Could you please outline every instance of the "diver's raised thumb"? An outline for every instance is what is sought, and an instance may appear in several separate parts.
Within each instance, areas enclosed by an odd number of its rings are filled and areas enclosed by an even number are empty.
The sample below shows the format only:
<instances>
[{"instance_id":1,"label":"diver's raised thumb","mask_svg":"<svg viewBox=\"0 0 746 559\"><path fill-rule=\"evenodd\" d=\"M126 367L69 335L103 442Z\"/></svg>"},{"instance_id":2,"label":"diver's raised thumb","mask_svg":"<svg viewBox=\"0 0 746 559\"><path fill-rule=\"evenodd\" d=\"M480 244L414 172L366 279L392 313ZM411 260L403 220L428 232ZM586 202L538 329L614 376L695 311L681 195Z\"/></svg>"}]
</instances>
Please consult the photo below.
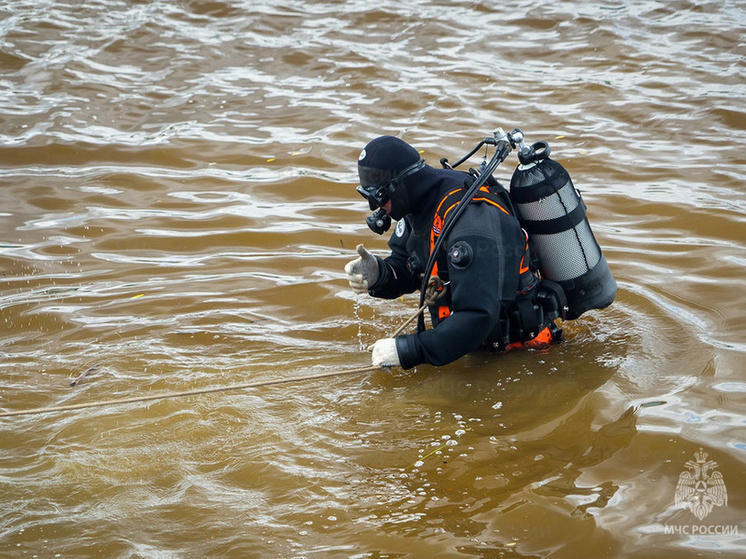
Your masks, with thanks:
<instances>
[{"instance_id":1,"label":"diver's raised thumb","mask_svg":"<svg viewBox=\"0 0 746 559\"><path fill-rule=\"evenodd\" d=\"M357 245L356 249L361 258L364 259L373 258L373 256L364 246L362 243Z\"/></svg>"}]
</instances>

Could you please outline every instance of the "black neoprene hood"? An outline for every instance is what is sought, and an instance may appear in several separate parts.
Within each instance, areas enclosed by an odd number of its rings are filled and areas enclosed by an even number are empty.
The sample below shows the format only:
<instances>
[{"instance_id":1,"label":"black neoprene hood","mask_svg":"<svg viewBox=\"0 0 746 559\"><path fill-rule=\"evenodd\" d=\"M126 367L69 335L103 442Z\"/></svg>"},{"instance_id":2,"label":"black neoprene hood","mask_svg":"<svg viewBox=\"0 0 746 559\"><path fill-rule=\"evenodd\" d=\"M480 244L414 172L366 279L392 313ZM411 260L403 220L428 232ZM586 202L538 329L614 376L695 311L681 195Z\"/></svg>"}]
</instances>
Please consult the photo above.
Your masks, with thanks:
<instances>
[{"instance_id":1,"label":"black neoprene hood","mask_svg":"<svg viewBox=\"0 0 746 559\"><path fill-rule=\"evenodd\" d=\"M376 186L384 186L403 170L420 161L420 156L416 149L402 140L393 136L381 136L369 142L362 151L358 160L358 171L361 185L365 188Z\"/></svg>"},{"instance_id":2,"label":"black neoprene hood","mask_svg":"<svg viewBox=\"0 0 746 559\"><path fill-rule=\"evenodd\" d=\"M360 186L358 190L368 201L371 209L376 209L391 200L391 217L398 220L411 211L410 198L405 186L404 179L424 167L424 162L415 148L398 138L391 136L381 136L368 143L361 153L358 162L358 172L360 180Z\"/></svg>"}]
</instances>

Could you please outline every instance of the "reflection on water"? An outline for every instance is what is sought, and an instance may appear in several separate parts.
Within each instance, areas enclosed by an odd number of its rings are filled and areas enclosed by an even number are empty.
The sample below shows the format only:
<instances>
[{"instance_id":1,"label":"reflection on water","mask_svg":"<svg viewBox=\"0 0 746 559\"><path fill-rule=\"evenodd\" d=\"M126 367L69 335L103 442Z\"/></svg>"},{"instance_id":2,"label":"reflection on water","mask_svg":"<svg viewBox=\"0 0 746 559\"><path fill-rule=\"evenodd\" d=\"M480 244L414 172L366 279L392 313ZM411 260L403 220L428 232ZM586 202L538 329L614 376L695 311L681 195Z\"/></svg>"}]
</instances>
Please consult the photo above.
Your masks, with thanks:
<instances>
[{"instance_id":1,"label":"reflection on water","mask_svg":"<svg viewBox=\"0 0 746 559\"><path fill-rule=\"evenodd\" d=\"M725 557L743 555L744 393L744 178L743 36L746 15L737 2L552 3L448 4L261 2L34 2L12 0L0 9L0 329L0 408L16 410L271 379L368 365L364 346L395 329L416 307L415 298L389 302L359 298L348 290L341 270L359 241L383 252L386 239L372 236L363 222L367 210L353 191L358 150L379 133L399 134L421 150L429 163L458 158L496 127L521 127L530 141L547 140L584 195L592 225L621 288L614 306L565 325L566 342L550 351L471 355L447 367L373 374L40 416L0 418L1 549L2 555L306 557L693 557L714 551ZM730 498L702 521L675 503L676 480L700 447L717 463ZM691 526L726 527L717 533L691 534ZM517 160L512 155L497 175L508 179Z\"/></svg>"}]
</instances>

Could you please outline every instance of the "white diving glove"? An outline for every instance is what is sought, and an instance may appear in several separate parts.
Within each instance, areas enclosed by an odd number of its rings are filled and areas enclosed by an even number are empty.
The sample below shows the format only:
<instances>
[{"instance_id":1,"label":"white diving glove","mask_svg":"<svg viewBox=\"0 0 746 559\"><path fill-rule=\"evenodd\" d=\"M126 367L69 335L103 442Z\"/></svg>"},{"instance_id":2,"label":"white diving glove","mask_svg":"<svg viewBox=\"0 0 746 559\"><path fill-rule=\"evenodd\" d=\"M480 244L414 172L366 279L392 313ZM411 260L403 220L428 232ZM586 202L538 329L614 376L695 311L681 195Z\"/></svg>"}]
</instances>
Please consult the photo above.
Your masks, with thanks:
<instances>
[{"instance_id":1,"label":"white diving glove","mask_svg":"<svg viewBox=\"0 0 746 559\"><path fill-rule=\"evenodd\" d=\"M378 262L375 256L366 249L362 243L356 247L359 257L349 262L344 268L351 288L357 293L367 293L370 286L374 285L379 275L379 269Z\"/></svg>"},{"instance_id":2,"label":"white diving glove","mask_svg":"<svg viewBox=\"0 0 746 559\"><path fill-rule=\"evenodd\" d=\"M396 347L396 342L394 338L384 338L377 341L371 346L372 354L372 362L373 366L382 367L397 367L401 366L399 356Z\"/></svg>"}]
</instances>

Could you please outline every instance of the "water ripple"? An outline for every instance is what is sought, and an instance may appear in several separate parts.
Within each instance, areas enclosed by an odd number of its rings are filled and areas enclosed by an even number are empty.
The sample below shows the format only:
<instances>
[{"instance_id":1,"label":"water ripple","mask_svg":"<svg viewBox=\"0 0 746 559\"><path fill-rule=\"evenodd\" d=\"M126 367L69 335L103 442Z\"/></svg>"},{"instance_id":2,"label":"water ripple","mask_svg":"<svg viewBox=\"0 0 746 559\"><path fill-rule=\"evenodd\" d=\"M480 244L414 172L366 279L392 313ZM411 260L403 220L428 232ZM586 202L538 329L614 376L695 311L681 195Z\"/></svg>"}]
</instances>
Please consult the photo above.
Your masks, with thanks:
<instances>
[{"instance_id":1,"label":"water ripple","mask_svg":"<svg viewBox=\"0 0 746 559\"><path fill-rule=\"evenodd\" d=\"M347 286L342 269L359 241L383 256L387 240L371 235L363 222L368 209L354 191L359 148L378 133L398 134L418 147L429 163L458 158L497 126L523 128L529 141L547 140L584 195L590 219L621 288L614 306L565 325L566 342L552 351L470 356L452 365L229 394L2 422L0 553L88 555L121 556L159 556L454 555L671 556L692 543L659 533L664 526L688 521L685 510L672 510L677 477L701 447L716 461L733 496L743 465L742 406L744 223L743 97L744 11L739 2L560 2L537 7L523 2L480 3L306 2L300 0L175 2L11 0L0 8L0 215L1 407L17 409L349 368L370 362L365 346L394 331L417 300L381 301L358 297ZM716 518L738 522L744 508L732 497ZM513 156L498 171L506 183L516 162ZM69 381L95 365L96 370L74 389Z\"/></svg>"}]
</instances>

